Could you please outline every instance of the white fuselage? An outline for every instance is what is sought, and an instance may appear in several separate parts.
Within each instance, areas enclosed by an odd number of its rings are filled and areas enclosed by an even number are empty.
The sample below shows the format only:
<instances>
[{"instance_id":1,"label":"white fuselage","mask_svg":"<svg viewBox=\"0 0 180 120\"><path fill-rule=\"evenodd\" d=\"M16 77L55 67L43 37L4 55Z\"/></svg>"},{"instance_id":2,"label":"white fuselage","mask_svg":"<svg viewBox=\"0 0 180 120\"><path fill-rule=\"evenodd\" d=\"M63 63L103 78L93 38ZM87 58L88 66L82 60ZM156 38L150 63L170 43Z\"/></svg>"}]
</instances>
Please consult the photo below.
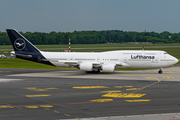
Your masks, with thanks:
<instances>
[{"instance_id":1,"label":"white fuselage","mask_svg":"<svg viewBox=\"0 0 180 120\"><path fill-rule=\"evenodd\" d=\"M178 60L174 57L168 54L164 51L158 51L138 50L119 50L119 51L99 52L54 52L42 52L41 50L41 54L49 61L56 66L61 67L71 67L74 63L74 65L82 63L93 63L93 66L101 66L105 64L115 64L116 68L161 68L169 66L174 64L178 62Z\"/></svg>"}]
</instances>

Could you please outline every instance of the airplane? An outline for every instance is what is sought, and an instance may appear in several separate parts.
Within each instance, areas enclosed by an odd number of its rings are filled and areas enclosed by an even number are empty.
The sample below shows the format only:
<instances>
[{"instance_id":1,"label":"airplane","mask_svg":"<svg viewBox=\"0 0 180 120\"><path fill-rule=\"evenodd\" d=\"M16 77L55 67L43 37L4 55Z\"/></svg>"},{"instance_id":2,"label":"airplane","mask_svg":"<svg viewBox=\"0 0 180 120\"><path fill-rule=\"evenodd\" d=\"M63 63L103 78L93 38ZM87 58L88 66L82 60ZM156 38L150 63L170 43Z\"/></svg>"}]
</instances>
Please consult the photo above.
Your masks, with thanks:
<instances>
[{"instance_id":1,"label":"airplane","mask_svg":"<svg viewBox=\"0 0 180 120\"><path fill-rule=\"evenodd\" d=\"M14 49L15 53L14 53L17 58L23 59L40 63L54 66L59 67L74 67L86 72L87 73L92 73L109 72L113 72L118 68L159 68L158 74L162 74L163 73L162 68L173 65L174 64L178 62L178 59L170 55L166 52L165 51L151 50L119 50L115 51L99 52L47 52L41 51L37 48L29 41L16 30L14 29L6 29L7 32L10 40Z\"/></svg>"}]
</instances>

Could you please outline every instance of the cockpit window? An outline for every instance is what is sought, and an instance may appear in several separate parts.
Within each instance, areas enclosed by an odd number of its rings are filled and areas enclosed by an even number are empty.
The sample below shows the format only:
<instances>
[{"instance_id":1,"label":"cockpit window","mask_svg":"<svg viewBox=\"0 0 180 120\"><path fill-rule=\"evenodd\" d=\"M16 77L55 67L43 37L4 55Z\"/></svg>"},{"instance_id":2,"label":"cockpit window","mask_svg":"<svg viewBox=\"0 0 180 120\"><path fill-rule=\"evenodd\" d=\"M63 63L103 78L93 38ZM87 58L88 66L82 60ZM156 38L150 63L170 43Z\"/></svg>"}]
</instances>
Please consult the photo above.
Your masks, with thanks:
<instances>
[{"instance_id":1,"label":"cockpit window","mask_svg":"<svg viewBox=\"0 0 180 120\"><path fill-rule=\"evenodd\" d=\"M165 53L163 54L167 54L169 53Z\"/></svg>"}]
</instances>

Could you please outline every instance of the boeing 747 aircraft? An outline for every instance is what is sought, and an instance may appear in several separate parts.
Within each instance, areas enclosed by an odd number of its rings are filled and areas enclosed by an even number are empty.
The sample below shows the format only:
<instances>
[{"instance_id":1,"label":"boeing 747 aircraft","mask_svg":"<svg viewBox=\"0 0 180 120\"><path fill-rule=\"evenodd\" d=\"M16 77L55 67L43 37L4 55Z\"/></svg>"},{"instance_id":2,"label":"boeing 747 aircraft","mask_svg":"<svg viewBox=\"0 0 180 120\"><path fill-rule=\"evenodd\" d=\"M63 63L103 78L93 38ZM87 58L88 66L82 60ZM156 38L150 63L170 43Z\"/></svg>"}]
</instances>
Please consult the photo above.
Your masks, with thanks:
<instances>
[{"instance_id":1,"label":"boeing 747 aircraft","mask_svg":"<svg viewBox=\"0 0 180 120\"><path fill-rule=\"evenodd\" d=\"M121 50L117 51L99 52L45 52L41 51L37 48L30 42L17 31L14 29L6 29L7 32L15 52L16 57L22 59L28 60L41 63L59 67L75 67L83 71L96 73L103 72L113 72L118 68L158 68L160 69L158 73L161 74L163 73L162 68L165 67L170 66L178 62L178 59L168 54L168 53L164 51L160 51L138 50Z\"/></svg>"}]
</instances>

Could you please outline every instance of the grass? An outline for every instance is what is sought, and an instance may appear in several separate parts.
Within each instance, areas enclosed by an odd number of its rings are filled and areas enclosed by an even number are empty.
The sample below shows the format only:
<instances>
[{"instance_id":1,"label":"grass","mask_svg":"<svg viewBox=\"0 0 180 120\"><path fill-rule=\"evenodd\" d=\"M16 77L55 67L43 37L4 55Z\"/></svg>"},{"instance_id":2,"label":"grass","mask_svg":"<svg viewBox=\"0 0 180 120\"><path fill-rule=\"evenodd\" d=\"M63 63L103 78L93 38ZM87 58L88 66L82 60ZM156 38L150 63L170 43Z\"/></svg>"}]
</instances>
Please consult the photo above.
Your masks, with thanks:
<instances>
[{"instance_id":1,"label":"grass","mask_svg":"<svg viewBox=\"0 0 180 120\"><path fill-rule=\"evenodd\" d=\"M38 69L56 69L56 67L52 67L52 66L45 65L38 63L33 62L20 59L0 59L0 64L1 62L0 67L1 68L28 68L33 69L31 68Z\"/></svg>"},{"instance_id":2,"label":"grass","mask_svg":"<svg viewBox=\"0 0 180 120\"><path fill-rule=\"evenodd\" d=\"M60 67L58 68L54 66L47 65L38 63L25 60L19 59L0 59L0 68L21 68L36 69L73 69L73 70L77 68L64 68Z\"/></svg>"}]
</instances>

